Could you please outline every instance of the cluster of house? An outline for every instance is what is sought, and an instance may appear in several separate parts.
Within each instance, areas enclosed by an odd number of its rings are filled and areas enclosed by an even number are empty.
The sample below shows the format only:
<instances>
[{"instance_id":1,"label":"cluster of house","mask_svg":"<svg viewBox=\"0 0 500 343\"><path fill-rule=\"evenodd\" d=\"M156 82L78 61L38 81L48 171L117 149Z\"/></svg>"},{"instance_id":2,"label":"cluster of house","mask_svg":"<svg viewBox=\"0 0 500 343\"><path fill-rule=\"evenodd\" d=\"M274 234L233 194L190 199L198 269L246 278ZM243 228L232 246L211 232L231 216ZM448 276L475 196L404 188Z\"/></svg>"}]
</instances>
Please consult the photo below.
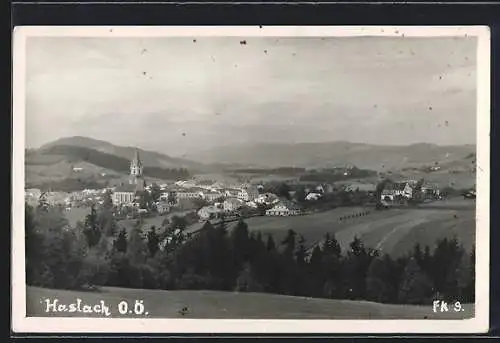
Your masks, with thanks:
<instances>
[{"instance_id":1,"label":"cluster of house","mask_svg":"<svg viewBox=\"0 0 500 343\"><path fill-rule=\"evenodd\" d=\"M393 201L399 197L407 199L413 198L416 194L416 187L419 181L411 180L403 181L391 183L381 192L381 200L388 201ZM437 185L427 184L424 183L421 187L420 190L423 195L429 197L439 197L440 193L439 189Z\"/></svg>"},{"instance_id":2,"label":"cluster of house","mask_svg":"<svg viewBox=\"0 0 500 343\"><path fill-rule=\"evenodd\" d=\"M56 206L75 207L88 205L94 203L103 204L103 194L109 190L107 189L85 189L80 191L68 192L51 191L43 192L39 189L33 188L25 189L25 202L32 206L36 206L39 202L42 194L45 202L52 206Z\"/></svg>"},{"instance_id":3,"label":"cluster of house","mask_svg":"<svg viewBox=\"0 0 500 343\"><path fill-rule=\"evenodd\" d=\"M266 209L265 214L269 216L285 216L298 215L301 213L299 208L293 202L283 199L272 193L260 193L257 187L245 185L238 189L232 188L224 193L222 201L217 201L210 205L200 209L197 213L201 221L220 217L223 214L236 214L244 208L255 209L264 204Z\"/></svg>"}]
</instances>

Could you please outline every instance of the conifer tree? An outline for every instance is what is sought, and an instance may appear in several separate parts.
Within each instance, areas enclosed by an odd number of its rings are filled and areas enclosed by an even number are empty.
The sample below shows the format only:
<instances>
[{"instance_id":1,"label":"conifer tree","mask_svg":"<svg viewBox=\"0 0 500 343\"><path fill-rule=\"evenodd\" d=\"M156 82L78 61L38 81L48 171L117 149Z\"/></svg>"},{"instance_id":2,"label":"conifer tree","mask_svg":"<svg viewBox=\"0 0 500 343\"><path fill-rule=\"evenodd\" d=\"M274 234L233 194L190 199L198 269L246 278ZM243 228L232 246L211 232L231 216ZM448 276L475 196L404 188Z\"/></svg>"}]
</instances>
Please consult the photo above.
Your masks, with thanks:
<instances>
[{"instance_id":1,"label":"conifer tree","mask_svg":"<svg viewBox=\"0 0 500 343\"><path fill-rule=\"evenodd\" d=\"M153 257L155 256L159 249L159 245L160 241L159 237L156 231L156 228L153 224L147 234L147 245L150 256Z\"/></svg>"},{"instance_id":2,"label":"conifer tree","mask_svg":"<svg viewBox=\"0 0 500 343\"><path fill-rule=\"evenodd\" d=\"M430 280L427 275L423 272L414 258L410 258L407 263L403 276L402 282L400 286L398 297L401 303L414 304L427 304L432 296L432 285Z\"/></svg>"},{"instance_id":3,"label":"conifer tree","mask_svg":"<svg viewBox=\"0 0 500 343\"><path fill-rule=\"evenodd\" d=\"M269 251L274 251L276 249L276 245L275 243L272 235L269 235L267 239L266 246L266 251L271 252Z\"/></svg>"},{"instance_id":4,"label":"conifer tree","mask_svg":"<svg viewBox=\"0 0 500 343\"><path fill-rule=\"evenodd\" d=\"M87 240L87 244L90 249L99 243L102 234L100 226L98 222L98 217L97 212L93 204L91 207L91 212L87 215L85 219L83 232Z\"/></svg>"},{"instance_id":5,"label":"conifer tree","mask_svg":"<svg viewBox=\"0 0 500 343\"><path fill-rule=\"evenodd\" d=\"M130 231L127 244L127 255L130 259L133 264L138 264L142 263L146 260L148 253L147 249L147 245L143 236L142 227L142 222L138 219L134 228Z\"/></svg>"},{"instance_id":6,"label":"conifer tree","mask_svg":"<svg viewBox=\"0 0 500 343\"><path fill-rule=\"evenodd\" d=\"M232 259L235 271L239 271L243 267L244 263L249 261L250 257L250 242L249 237L248 226L242 218L240 218L236 226L230 235L231 246L232 254Z\"/></svg>"},{"instance_id":7,"label":"conifer tree","mask_svg":"<svg viewBox=\"0 0 500 343\"><path fill-rule=\"evenodd\" d=\"M113 246L116 251L122 253L126 253L127 251L127 243L128 245L127 238L127 234L125 228L121 229L117 237L115 238Z\"/></svg>"}]
</instances>

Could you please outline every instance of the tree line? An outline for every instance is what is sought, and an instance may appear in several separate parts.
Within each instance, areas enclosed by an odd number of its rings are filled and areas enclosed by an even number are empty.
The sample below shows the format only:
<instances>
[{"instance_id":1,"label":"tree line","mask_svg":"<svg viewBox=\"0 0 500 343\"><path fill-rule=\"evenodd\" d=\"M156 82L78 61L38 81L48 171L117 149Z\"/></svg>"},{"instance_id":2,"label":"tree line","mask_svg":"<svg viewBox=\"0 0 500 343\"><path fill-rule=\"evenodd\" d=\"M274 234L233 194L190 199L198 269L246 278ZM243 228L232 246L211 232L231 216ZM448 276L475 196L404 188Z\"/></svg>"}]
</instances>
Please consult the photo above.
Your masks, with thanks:
<instances>
[{"instance_id":1,"label":"tree line","mask_svg":"<svg viewBox=\"0 0 500 343\"><path fill-rule=\"evenodd\" d=\"M303 237L290 229L282 241L276 241L272 235L263 237L260 232L251 232L243 218L231 229L223 217L218 224L206 223L198 233L190 235L185 231L187 224L182 218L174 217L161 228L152 227L144 233L140 219L130 231L119 228L112 216L112 205L107 201L99 208L93 208L87 217L74 228L70 228L62 212L43 203L35 207L26 206L26 275L28 285L62 289L78 289L90 285L153 289L201 289L248 292L265 292L289 295L341 299L366 300L387 303L410 304L427 304L436 299L466 302L474 302L475 258L474 251L468 254L455 238L446 238L438 241L433 249L416 245L406 255L396 258L367 247L356 237L344 252L333 234L326 234L323 242L311 249Z\"/></svg>"}]
</instances>

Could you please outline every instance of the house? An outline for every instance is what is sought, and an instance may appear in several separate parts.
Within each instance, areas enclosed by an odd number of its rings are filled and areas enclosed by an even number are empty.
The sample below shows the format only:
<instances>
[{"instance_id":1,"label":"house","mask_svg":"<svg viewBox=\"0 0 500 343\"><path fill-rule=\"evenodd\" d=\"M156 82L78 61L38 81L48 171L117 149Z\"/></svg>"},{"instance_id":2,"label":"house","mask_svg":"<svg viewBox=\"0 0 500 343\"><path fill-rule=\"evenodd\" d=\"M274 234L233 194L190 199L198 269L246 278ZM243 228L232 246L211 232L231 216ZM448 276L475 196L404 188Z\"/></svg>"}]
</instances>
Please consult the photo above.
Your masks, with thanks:
<instances>
[{"instance_id":1,"label":"house","mask_svg":"<svg viewBox=\"0 0 500 343\"><path fill-rule=\"evenodd\" d=\"M381 196L381 200L394 200L395 197L400 196L404 197L408 199L412 197L413 193L413 189L409 182L397 182L390 185L385 189L382 192Z\"/></svg>"},{"instance_id":2,"label":"house","mask_svg":"<svg viewBox=\"0 0 500 343\"><path fill-rule=\"evenodd\" d=\"M247 201L252 201L256 199L259 195L259 193L257 189L253 187L247 187L249 188L241 189L237 196L237 198L246 202Z\"/></svg>"},{"instance_id":3,"label":"house","mask_svg":"<svg viewBox=\"0 0 500 343\"><path fill-rule=\"evenodd\" d=\"M324 189L323 185L318 185L315 189L315 193L324 194L325 192L325 187Z\"/></svg>"},{"instance_id":4,"label":"house","mask_svg":"<svg viewBox=\"0 0 500 343\"><path fill-rule=\"evenodd\" d=\"M197 214L201 221L202 220L207 220L216 218L224 211L214 206L205 206L198 211Z\"/></svg>"},{"instance_id":5,"label":"house","mask_svg":"<svg viewBox=\"0 0 500 343\"><path fill-rule=\"evenodd\" d=\"M266 205L275 203L275 202L279 201L279 197L276 195L272 193L263 193L265 194L260 194L254 201L258 204L266 204Z\"/></svg>"},{"instance_id":6,"label":"house","mask_svg":"<svg viewBox=\"0 0 500 343\"><path fill-rule=\"evenodd\" d=\"M440 191L437 185L425 184L424 184L421 189L421 190L424 195L424 197L439 197L440 195Z\"/></svg>"},{"instance_id":7,"label":"house","mask_svg":"<svg viewBox=\"0 0 500 343\"><path fill-rule=\"evenodd\" d=\"M235 211L239 209L243 206L243 201L240 200L235 198L227 198L223 203L223 208L225 212L231 212Z\"/></svg>"},{"instance_id":8,"label":"house","mask_svg":"<svg viewBox=\"0 0 500 343\"><path fill-rule=\"evenodd\" d=\"M162 214L167 213L170 211L170 205L165 201L160 201L156 203L156 208L158 212L158 213Z\"/></svg>"},{"instance_id":9,"label":"house","mask_svg":"<svg viewBox=\"0 0 500 343\"><path fill-rule=\"evenodd\" d=\"M282 199L277 203L270 209L266 211L266 216L293 216L300 215L301 212L299 207L293 203L285 199Z\"/></svg>"},{"instance_id":10,"label":"house","mask_svg":"<svg viewBox=\"0 0 500 343\"><path fill-rule=\"evenodd\" d=\"M246 206L250 208L254 208L254 209L258 208L258 204L254 201L249 201L245 203Z\"/></svg>"},{"instance_id":11,"label":"house","mask_svg":"<svg viewBox=\"0 0 500 343\"><path fill-rule=\"evenodd\" d=\"M308 194L307 195L305 198L306 201L314 201L320 199L323 195L320 193L316 192L312 192Z\"/></svg>"},{"instance_id":12,"label":"house","mask_svg":"<svg viewBox=\"0 0 500 343\"><path fill-rule=\"evenodd\" d=\"M164 192L160 193L160 200L167 201L169 197L170 193L167 191L162 191Z\"/></svg>"}]
</instances>

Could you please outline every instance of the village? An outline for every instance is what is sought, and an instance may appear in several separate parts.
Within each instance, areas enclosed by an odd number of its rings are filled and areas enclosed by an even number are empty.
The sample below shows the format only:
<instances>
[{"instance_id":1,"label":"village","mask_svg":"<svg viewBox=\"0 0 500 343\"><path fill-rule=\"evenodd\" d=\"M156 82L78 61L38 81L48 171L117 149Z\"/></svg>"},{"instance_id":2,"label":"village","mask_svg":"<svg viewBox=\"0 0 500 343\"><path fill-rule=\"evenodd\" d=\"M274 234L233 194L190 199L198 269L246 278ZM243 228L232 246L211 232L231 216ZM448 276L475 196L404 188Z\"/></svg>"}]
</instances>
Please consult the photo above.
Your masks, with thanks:
<instances>
[{"instance_id":1,"label":"village","mask_svg":"<svg viewBox=\"0 0 500 343\"><path fill-rule=\"evenodd\" d=\"M352 182L339 186L329 183L319 183L298 189L285 184L272 188L265 184L229 184L225 182L193 179L160 184L152 183L148 184L144 176L144 166L137 150L130 164L129 182L101 189L87 189L68 193L64 192L43 192L39 189L26 189L25 194L26 202L31 205L36 205L42 195L49 205L63 207L68 213L77 208L87 209L94 205L98 206L103 204L106 196L110 196L117 219L135 219L142 216L151 217L172 214L192 214L200 222L219 220L222 217L229 220L241 217L266 216L297 216L345 205L369 205L387 207L406 205L417 198L426 202L442 199L444 195L436 184L428 184L422 181L407 180L392 182L382 182L377 185L368 183ZM475 195L473 191L463 196L471 197Z\"/></svg>"}]
</instances>

